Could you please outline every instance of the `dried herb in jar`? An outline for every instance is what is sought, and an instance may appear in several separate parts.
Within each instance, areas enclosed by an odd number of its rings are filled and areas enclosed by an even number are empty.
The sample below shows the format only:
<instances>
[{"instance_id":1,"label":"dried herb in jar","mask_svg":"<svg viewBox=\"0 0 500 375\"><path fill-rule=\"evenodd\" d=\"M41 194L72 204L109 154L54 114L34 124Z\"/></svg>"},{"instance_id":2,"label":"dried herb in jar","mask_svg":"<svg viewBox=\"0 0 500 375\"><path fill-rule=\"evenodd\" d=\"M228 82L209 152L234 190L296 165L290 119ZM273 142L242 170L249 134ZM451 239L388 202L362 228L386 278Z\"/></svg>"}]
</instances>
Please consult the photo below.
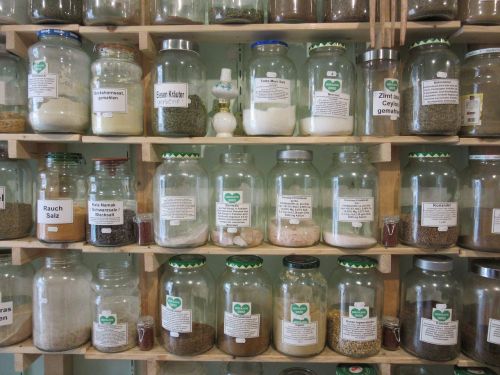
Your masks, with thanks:
<instances>
[{"instance_id":1,"label":"dried herb in jar","mask_svg":"<svg viewBox=\"0 0 500 375\"><path fill-rule=\"evenodd\" d=\"M117 246L129 244L136 242L134 223L135 212L126 208L123 212L123 225L87 225L87 240L92 244L99 246Z\"/></svg>"},{"instance_id":2,"label":"dried herb in jar","mask_svg":"<svg viewBox=\"0 0 500 375\"><path fill-rule=\"evenodd\" d=\"M400 238L402 243L412 246L434 249L450 247L456 243L458 236L458 227L448 227L447 230L441 230L437 227L426 227L414 222L417 220L411 215L402 215L400 225Z\"/></svg>"},{"instance_id":3,"label":"dried herb in jar","mask_svg":"<svg viewBox=\"0 0 500 375\"><path fill-rule=\"evenodd\" d=\"M158 131L163 134L174 137L202 137L206 135L207 119L207 110L201 98L197 95L189 95L189 103L187 108L181 108L177 107L171 108L162 107L154 110L154 123L158 124Z\"/></svg>"},{"instance_id":4,"label":"dried herb in jar","mask_svg":"<svg viewBox=\"0 0 500 375\"><path fill-rule=\"evenodd\" d=\"M316 4L316 0L269 0L269 23L313 23L317 22Z\"/></svg>"},{"instance_id":5,"label":"dried herb in jar","mask_svg":"<svg viewBox=\"0 0 500 375\"><path fill-rule=\"evenodd\" d=\"M264 19L264 13L260 9L250 8L242 8L220 7L214 7L210 9L210 23L215 24L252 24L263 23Z\"/></svg>"},{"instance_id":6,"label":"dried herb in jar","mask_svg":"<svg viewBox=\"0 0 500 375\"><path fill-rule=\"evenodd\" d=\"M202 353L207 351L212 348L215 340L215 329L209 325L200 323L193 322L191 332L187 333L174 333L162 328L162 340L167 351L173 354L182 356L183 355L191 355L194 353Z\"/></svg>"},{"instance_id":7,"label":"dried herb in jar","mask_svg":"<svg viewBox=\"0 0 500 375\"><path fill-rule=\"evenodd\" d=\"M365 22L369 20L369 4L368 0L329 0L324 2L325 12L324 22Z\"/></svg>"},{"instance_id":8,"label":"dried herb in jar","mask_svg":"<svg viewBox=\"0 0 500 375\"><path fill-rule=\"evenodd\" d=\"M0 112L0 133L23 133L26 129L26 116L22 114L15 112Z\"/></svg>"},{"instance_id":9,"label":"dried herb in jar","mask_svg":"<svg viewBox=\"0 0 500 375\"><path fill-rule=\"evenodd\" d=\"M32 205L23 203L5 203L5 209L0 209L0 239L9 239L20 238L29 235L33 224L33 218Z\"/></svg>"}]
</instances>

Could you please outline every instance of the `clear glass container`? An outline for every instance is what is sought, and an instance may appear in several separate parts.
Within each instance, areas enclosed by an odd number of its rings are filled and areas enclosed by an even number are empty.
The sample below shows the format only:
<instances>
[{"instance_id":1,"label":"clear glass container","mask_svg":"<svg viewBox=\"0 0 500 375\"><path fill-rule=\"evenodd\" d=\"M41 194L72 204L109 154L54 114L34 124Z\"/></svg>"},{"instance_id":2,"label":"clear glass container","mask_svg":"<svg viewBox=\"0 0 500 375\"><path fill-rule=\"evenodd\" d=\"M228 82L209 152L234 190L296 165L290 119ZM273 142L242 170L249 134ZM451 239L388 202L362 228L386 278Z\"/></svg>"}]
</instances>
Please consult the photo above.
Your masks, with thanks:
<instances>
[{"instance_id":1,"label":"clear glass container","mask_svg":"<svg viewBox=\"0 0 500 375\"><path fill-rule=\"evenodd\" d=\"M346 48L345 44L334 42L325 42L321 43L313 43L309 49L309 57L306 64L306 74L304 78L303 91L301 95L301 100L306 100L301 107L300 134L305 135L320 136L343 135L352 135L354 126L354 111L355 67L345 55Z\"/></svg>"},{"instance_id":2,"label":"clear glass container","mask_svg":"<svg viewBox=\"0 0 500 375\"><path fill-rule=\"evenodd\" d=\"M187 362L181 362L169 361L161 365L161 375L207 375L208 373L206 369L203 364L196 362L189 361Z\"/></svg>"},{"instance_id":3,"label":"clear glass container","mask_svg":"<svg viewBox=\"0 0 500 375\"><path fill-rule=\"evenodd\" d=\"M137 242L134 227L134 219L136 215L137 208L135 180L129 169L128 158L104 158L100 159L93 159L93 170L88 180L88 208L87 243L96 246L121 246Z\"/></svg>"},{"instance_id":4,"label":"clear glass container","mask_svg":"<svg viewBox=\"0 0 500 375\"><path fill-rule=\"evenodd\" d=\"M433 21L456 20L458 13L458 5L457 7L458 0L408 0L408 21ZM459 1L463 3L463 0Z\"/></svg>"},{"instance_id":5,"label":"clear glass container","mask_svg":"<svg viewBox=\"0 0 500 375\"><path fill-rule=\"evenodd\" d=\"M293 135L296 123L296 82L297 74L295 66L291 59L287 56L288 46L285 42L270 40L265 40L252 43L252 56L247 66L246 73L246 88L244 96L243 123L244 130L247 135Z\"/></svg>"},{"instance_id":6,"label":"clear glass container","mask_svg":"<svg viewBox=\"0 0 500 375\"><path fill-rule=\"evenodd\" d=\"M150 0L151 18L151 25L174 24L205 24L206 6L207 0Z\"/></svg>"},{"instance_id":7,"label":"clear glass container","mask_svg":"<svg viewBox=\"0 0 500 375\"><path fill-rule=\"evenodd\" d=\"M335 370L335 375L376 375L379 373L376 368L372 365L366 364L338 364Z\"/></svg>"},{"instance_id":8,"label":"clear glass container","mask_svg":"<svg viewBox=\"0 0 500 375\"><path fill-rule=\"evenodd\" d=\"M350 0L346 1L332 0L325 0L323 5L324 9L324 22L369 22L369 0Z\"/></svg>"},{"instance_id":9,"label":"clear glass container","mask_svg":"<svg viewBox=\"0 0 500 375\"><path fill-rule=\"evenodd\" d=\"M320 196L320 175L312 163L313 155L311 151L299 150L282 150L277 153L278 162L270 172L267 180L268 186L268 239L272 244L289 247L301 247L312 246L318 243L320 239L320 220L321 215Z\"/></svg>"},{"instance_id":10,"label":"clear glass container","mask_svg":"<svg viewBox=\"0 0 500 375\"><path fill-rule=\"evenodd\" d=\"M83 9L82 0L30 0L29 14L32 24L80 24L82 21L82 13Z\"/></svg>"},{"instance_id":11,"label":"clear glass container","mask_svg":"<svg viewBox=\"0 0 500 375\"><path fill-rule=\"evenodd\" d=\"M274 321L273 330L274 346L280 352L286 355L300 357L314 356L322 352L325 346L326 338L327 296L327 282L319 270L320 263L319 259L311 256L291 255L283 258L283 269L274 285L273 317Z\"/></svg>"},{"instance_id":12,"label":"clear glass container","mask_svg":"<svg viewBox=\"0 0 500 375\"><path fill-rule=\"evenodd\" d=\"M83 0L84 4L83 15L83 24L91 26L105 25L112 26L123 26L140 25L141 19L141 0Z\"/></svg>"},{"instance_id":13,"label":"clear glass container","mask_svg":"<svg viewBox=\"0 0 500 375\"><path fill-rule=\"evenodd\" d=\"M461 0L459 6L459 10L460 18L464 23L468 24L491 25L496 25L500 24L500 0Z\"/></svg>"},{"instance_id":14,"label":"clear glass container","mask_svg":"<svg viewBox=\"0 0 500 375\"><path fill-rule=\"evenodd\" d=\"M290 368L282 370L279 374L280 375L317 375L315 374L317 373L312 370L304 368L294 367L292 368Z\"/></svg>"},{"instance_id":15,"label":"clear glass container","mask_svg":"<svg viewBox=\"0 0 500 375\"><path fill-rule=\"evenodd\" d=\"M264 271L262 258L251 255L237 255L229 257L226 261L226 271L219 277L217 289L217 344L219 349L228 354L238 357L247 357L256 356L266 351L270 345L272 326L272 283L268 274Z\"/></svg>"},{"instance_id":16,"label":"clear glass container","mask_svg":"<svg viewBox=\"0 0 500 375\"><path fill-rule=\"evenodd\" d=\"M154 231L156 243L161 246L177 248L202 246L207 242L208 238L209 185L207 173L199 162L199 154L193 153L165 153L163 156L164 162L157 168L153 184L154 214Z\"/></svg>"},{"instance_id":17,"label":"clear glass container","mask_svg":"<svg viewBox=\"0 0 500 375\"><path fill-rule=\"evenodd\" d=\"M153 349L155 345L155 319L151 316L147 315L145 316L140 316L137 322L137 345L140 351L149 351Z\"/></svg>"},{"instance_id":18,"label":"clear glass container","mask_svg":"<svg viewBox=\"0 0 500 375\"><path fill-rule=\"evenodd\" d=\"M400 131L400 72L399 51L392 49L377 49L367 51L357 57L356 102L356 135L363 136L388 136L399 135Z\"/></svg>"},{"instance_id":19,"label":"clear glass container","mask_svg":"<svg viewBox=\"0 0 500 375\"><path fill-rule=\"evenodd\" d=\"M131 136L143 134L143 111L144 105L143 101L142 69L136 60L137 52L133 47L121 44L100 44L96 47L98 58L92 65L92 80L91 84L92 90L92 132L96 135L112 135Z\"/></svg>"},{"instance_id":20,"label":"clear glass container","mask_svg":"<svg viewBox=\"0 0 500 375\"><path fill-rule=\"evenodd\" d=\"M344 152L334 155L333 163L323 176L322 190L323 204L323 241L329 245L345 248L368 248L376 245L378 234L378 170L369 162L367 154L358 152Z\"/></svg>"},{"instance_id":21,"label":"clear glass container","mask_svg":"<svg viewBox=\"0 0 500 375\"><path fill-rule=\"evenodd\" d=\"M225 372L223 372L223 375L263 375L264 373L263 367L261 362L228 362L226 368Z\"/></svg>"},{"instance_id":22,"label":"clear glass container","mask_svg":"<svg viewBox=\"0 0 500 375\"><path fill-rule=\"evenodd\" d=\"M264 23L264 15L263 0L211 0L211 6L209 12L209 22L212 24L251 24Z\"/></svg>"},{"instance_id":23,"label":"clear glass container","mask_svg":"<svg viewBox=\"0 0 500 375\"><path fill-rule=\"evenodd\" d=\"M34 131L41 133L85 133L90 124L90 58L81 47L80 37L72 32L50 29L45 29L37 33L39 41L31 46L28 51L29 59L28 93L29 105L29 121Z\"/></svg>"},{"instance_id":24,"label":"clear glass container","mask_svg":"<svg viewBox=\"0 0 500 375\"><path fill-rule=\"evenodd\" d=\"M317 13L316 0L268 0L268 23L316 23L318 20Z\"/></svg>"},{"instance_id":25,"label":"clear glass container","mask_svg":"<svg viewBox=\"0 0 500 375\"><path fill-rule=\"evenodd\" d=\"M211 172L211 186L214 190L211 205L211 239L216 245L224 247L240 247L245 248L259 246L263 241L264 237L266 208L265 203L264 176L255 166L252 155L240 153L227 153L220 156L220 164Z\"/></svg>"},{"instance_id":26,"label":"clear glass container","mask_svg":"<svg viewBox=\"0 0 500 375\"><path fill-rule=\"evenodd\" d=\"M215 339L216 302L215 293L215 281L206 264L206 258L200 255L184 254L171 257L168 263L169 267L163 274L160 281L160 296L162 328L161 333L162 344L169 353L182 356L193 356L208 351L214 345Z\"/></svg>"},{"instance_id":27,"label":"clear glass container","mask_svg":"<svg viewBox=\"0 0 500 375\"><path fill-rule=\"evenodd\" d=\"M81 262L81 255L78 251L64 250L45 258L45 264L35 274L33 285L33 343L39 349L45 351L65 351L80 347L90 339L92 323L91 300L91 286L92 274Z\"/></svg>"},{"instance_id":28,"label":"clear glass container","mask_svg":"<svg viewBox=\"0 0 500 375\"><path fill-rule=\"evenodd\" d=\"M460 72L460 60L450 48L450 44L447 40L434 38L421 41L412 45L403 70L402 95L402 111L404 128L402 133L417 135L456 135L460 126L459 84Z\"/></svg>"},{"instance_id":29,"label":"clear glass container","mask_svg":"<svg viewBox=\"0 0 500 375\"><path fill-rule=\"evenodd\" d=\"M0 24L8 25L9 24L18 24L23 25L28 24L28 0L0 0Z\"/></svg>"}]
</instances>

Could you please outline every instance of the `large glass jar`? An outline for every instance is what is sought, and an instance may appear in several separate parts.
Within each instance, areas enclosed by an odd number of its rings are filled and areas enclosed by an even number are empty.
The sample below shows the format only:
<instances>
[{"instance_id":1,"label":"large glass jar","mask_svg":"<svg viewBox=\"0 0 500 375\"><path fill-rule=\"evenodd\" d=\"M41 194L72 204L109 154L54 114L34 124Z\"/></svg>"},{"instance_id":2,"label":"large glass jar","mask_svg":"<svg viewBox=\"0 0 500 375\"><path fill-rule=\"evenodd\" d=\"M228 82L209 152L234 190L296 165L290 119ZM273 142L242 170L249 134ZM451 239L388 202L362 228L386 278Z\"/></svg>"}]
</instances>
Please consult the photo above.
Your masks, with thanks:
<instances>
[{"instance_id":1,"label":"large glass jar","mask_svg":"<svg viewBox=\"0 0 500 375\"><path fill-rule=\"evenodd\" d=\"M269 40L256 42L252 46L252 57L248 64L246 76L247 84L244 101L243 121L244 132L248 135L293 135L296 122L296 69L294 63L287 57L288 45L284 42Z\"/></svg>"},{"instance_id":2,"label":"large glass jar","mask_svg":"<svg viewBox=\"0 0 500 375\"><path fill-rule=\"evenodd\" d=\"M12 263L11 250L0 250L0 334L0 347L10 346L21 342L29 338L32 333L32 294L33 276L34 272L32 266L28 264L21 266L14 266Z\"/></svg>"},{"instance_id":3,"label":"large glass jar","mask_svg":"<svg viewBox=\"0 0 500 375\"><path fill-rule=\"evenodd\" d=\"M391 49L378 49L367 51L357 57L356 98L356 134L360 136L386 136L399 135L400 130L399 125L400 121L400 74L399 51Z\"/></svg>"},{"instance_id":4,"label":"large glass jar","mask_svg":"<svg viewBox=\"0 0 500 375\"><path fill-rule=\"evenodd\" d=\"M268 5L268 23L314 23L318 21L317 13L316 0L269 0Z\"/></svg>"},{"instance_id":5,"label":"large glass jar","mask_svg":"<svg viewBox=\"0 0 500 375\"><path fill-rule=\"evenodd\" d=\"M333 42L313 43L309 49L309 58L306 64L306 75L304 85L304 91L301 95L301 100L307 100L301 111L300 130L301 135L323 136L340 135L352 135L354 124L354 105L355 67L345 55L346 48L344 44Z\"/></svg>"},{"instance_id":6,"label":"large glass jar","mask_svg":"<svg viewBox=\"0 0 500 375\"><path fill-rule=\"evenodd\" d=\"M228 258L226 262L226 271L219 277L217 289L217 346L224 352L237 357L243 357L256 356L266 351L270 345L272 326L272 283L270 277L263 269L263 259L256 256L250 255L236 255Z\"/></svg>"},{"instance_id":7,"label":"large glass jar","mask_svg":"<svg viewBox=\"0 0 500 375\"><path fill-rule=\"evenodd\" d=\"M457 7L458 0L408 0L408 20L413 21L430 20L428 21L445 20L454 20L457 18L458 10L458 5Z\"/></svg>"},{"instance_id":8,"label":"large glass jar","mask_svg":"<svg viewBox=\"0 0 500 375\"><path fill-rule=\"evenodd\" d=\"M323 241L330 245L345 248L368 248L377 244L378 222L378 173L375 167L369 162L367 154L358 152L344 152L334 156L334 162L324 175L322 187L323 207Z\"/></svg>"},{"instance_id":9,"label":"large glass jar","mask_svg":"<svg viewBox=\"0 0 500 375\"><path fill-rule=\"evenodd\" d=\"M424 359L434 361L449 361L455 359L460 352L459 322L462 316L462 288L452 274L453 266L453 260L447 256L435 255L414 256L414 267L402 278L400 306L401 336L401 346L411 354Z\"/></svg>"},{"instance_id":10,"label":"large glass jar","mask_svg":"<svg viewBox=\"0 0 500 375\"><path fill-rule=\"evenodd\" d=\"M103 158L101 159L93 159L93 171L89 177L87 238L88 243L97 246L122 246L136 242L134 227L134 219L136 215L137 207L135 184L134 178L129 169L127 158Z\"/></svg>"},{"instance_id":11,"label":"large glass jar","mask_svg":"<svg viewBox=\"0 0 500 375\"><path fill-rule=\"evenodd\" d=\"M152 129L154 134L159 136L180 137L202 137L206 135L207 127L207 111L205 102L206 86L206 69L200 57L198 45L190 41L178 39L168 39L163 41L162 48L157 57L154 66L152 75L154 104Z\"/></svg>"},{"instance_id":12,"label":"large glass jar","mask_svg":"<svg viewBox=\"0 0 500 375\"><path fill-rule=\"evenodd\" d=\"M46 29L38 32L39 42L31 46L28 51L29 57L28 95L29 101L29 121L34 131L42 133L85 133L90 123L90 58L81 47L80 37L74 33L60 30Z\"/></svg>"},{"instance_id":13,"label":"large glass jar","mask_svg":"<svg viewBox=\"0 0 500 375\"><path fill-rule=\"evenodd\" d=\"M23 25L28 23L28 0L0 0L0 24L19 24Z\"/></svg>"},{"instance_id":14,"label":"large glass jar","mask_svg":"<svg viewBox=\"0 0 500 375\"><path fill-rule=\"evenodd\" d=\"M459 5L460 19L467 24L473 24L496 25L500 24L500 0L462 0Z\"/></svg>"},{"instance_id":15,"label":"large glass jar","mask_svg":"<svg viewBox=\"0 0 500 375\"><path fill-rule=\"evenodd\" d=\"M170 361L168 362L164 362L161 366L161 375L207 375L208 373L205 367L201 363L190 361L184 362L180 362Z\"/></svg>"},{"instance_id":16,"label":"large glass jar","mask_svg":"<svg viewBox=\"0 0 500 375\"><path fill-rule=\"evenodd\" d=\"M224 247L252 247L260 245L264 239L265 217L265 201L264 178L262 174L255 166L252 155L239 153L226 153L221 156L221 162L211 174L211 186L213 190L211 221L211 239L216 245Z\"/></svg>"},{"instance_id":17,"label":"large glass jar","mask_svg":"<svg viewBox=\"0 0 500 375\"><path fill-rule=\"evenodd\" d=\"M278 161L276 165L270 172L268 179L268 238L271 243L279 246L294 247L312 246L318 243L320 239L320 218L321 214L320 201L320 175L312 163L313 155L311 151L299 150L280 150L278 154Z\"/></svg>"},{"instance_id":18,"label":"large glass jar","mask_svg":"<svg viewBox=\"0 0 500 375\"><path fill-rule=\"evenodd\" d=\"M209 183L207 173L199 162L199 154L193 153L164 153L163 158L163 164L157 168L153 184L154 208L154 230L156 243L161 246L177 248L201 246L207 242L208 238Z\"/></svg>"},{"instance_id":19,"label":"large glass jar","mask_svg":"<svg viewBox=\"0 0 500 375\"><path fill-rule=\"evenodd\" d=\"M274 292L273 315L274 319L273 330L274 345L278 351L286 355L301 357L317 355L324 349L326 340L327 296L327 282L319 270L320 263L319 259L309 256L291 255L282 259L284 268L274 286Z\"/></svg>"},{"instance_id":20,"label":"large glass jar","mask_svg":"<svg viewBox=\"0 0 500 375\"><path fill-rule=\"evenodd\" d=\"M407 245L421 248L436 249L446 248L455 244L458 238L458 202L459 184L456 170L449 162L450 155L446 153L409 153L409 164L403 169L401 179L400 203L401 207L400 234L400 241Z\"/></svg>"},{"instance_id":21,"label":"large glass jar","mask_svg":"<svg viewBox=\"0 0 500 375\"><path fill-rule=\"evenodd\" d=\"M138 25L140 24L141 10L141 0L123 0L119 1L113 0L84 0L83 21L85 25L95 26L100 25L123 26Z\"/></svg>"},{"instance_id":22,"label":"large glass jar","mask_svg":"<svg viewBox=\"0 0 500 375\"><path fill-rule=\"evenodd\" d=\"M324 9L324 22L365 22L369 21L369 0L355 0L349 1L329 0L325 0L323 5Z\"/></svg>"},{"instance_id":23,"label":"large glass jar","mask_svg":"<svg viewBox=\"0 0 500 375\"><path fill-rule=\"evenodd\" d=\"M150 0L151 14L151 24L155 25L170 24L205 24L206 4L207 0Z\"/></svg>"},{"instance_id":24,"label":"large glass jar","mask_svg":"<svg viewBox=\"0 0 500 375\"><path fill-rule=\"evenodd\" d=\"M334 270L329 281L328 298L327 333L328 344L332 350L349 357L360 358L376 355L381 349L382 337L382 323L384 287L382 277L376 268L377 260L362 256L343 256L338 259L339 267Z\"/></svg>"},{"instance_id":25,"label":"large glass jar","mask_svg":"<svg viewBox=\"0 0 500 375\"><path fill-rule=\"evenodd\" d=\"M228 362L223 375L264 375L263 367L261 362Z\"/></svg>"},{"instance_id":26,"label":"large glass jar","mask_svg":"<svg viewBox=\"0 0 500 375\"><path fill-rule=\"evenodd\" d=\"M96 135L114 135L131 136L143 134L143 110L144 106L143 99L142 70L136 59L136 51L133 47L117 44L99 44L97 48L98 58L92 65L92 132Z\"/></svg>"},{"instance_id":27,"label":"large glass jar","mask_svg":"<svg viewBox=\"0 0 500 375\"><path fill-rule=\"evenodd\" d=\"M45 167L38 173L37 184L37 239L46 242L75 242L85 240L85 229L87 218L87 186L85 177L82 170L82 154L56 152L47 154L45 158Z\"/></svg>"},{"instance_id":28,"label":"large glass jar","mask_svg":"<svg viewBox=\"0 0 500 375\"><path fill-rule=\"evenodd\" d=\"M414 43L410 49L409 54L404 66L402 88L402 114L405 127L402 133L418 135L455 135L458 131L460 124L459 86L460 60L450 48L450 44L447 40L434 38Z\"/></svg>"},{"instance_id":29,"label":"large glass jar","mask_svg":"<svg viewBox=\"0 0 500 375\"><path fill-rule=\"evenodd\" d=\"M264 23L264 17L263 0L211 0L211 7L209 13L209 22L213 24L249 24Z\"/></svg>"},{"instance_id":30,"label":"large glass jar","mask_svg":"<svg viewBox=\"0 0 500 375\"><path fill-rule=\"evenodd\" d=\"M206 257L199 255L184 254L171 257L168 263L169 267L162 276L160 282L160 295L162 330L162 344L169 353L184 356L193 356L208 351L215 343L215 317L216 311L215 282L206 264Z\"/></svg>"},{"instance_id":31,"label":"large glass jar","mask_svg":"<svg viewBox=\"0 0 500 375\"><path fill-rule=\"evenodd\" d=\"M81 262L81 254L75 251L62 250L58 253L45 258L45 263L35 275L33 285L33 343L39 349L45 351L65 351L79 347L89 341L91 334L92 319L91 306L91 286L92 274Z\"/></svg>"},{"instance_id":32,"label":"large glass jar","mask_svg":"<svg viewBox=\"0 0 500 375\"><path fill-rule=\"evenodd\" d=\"M83 9L82 0L29 0L30 2L29 15L33 24L80 24L82 21L82 13Z\"/></svg>"}]
</instances>

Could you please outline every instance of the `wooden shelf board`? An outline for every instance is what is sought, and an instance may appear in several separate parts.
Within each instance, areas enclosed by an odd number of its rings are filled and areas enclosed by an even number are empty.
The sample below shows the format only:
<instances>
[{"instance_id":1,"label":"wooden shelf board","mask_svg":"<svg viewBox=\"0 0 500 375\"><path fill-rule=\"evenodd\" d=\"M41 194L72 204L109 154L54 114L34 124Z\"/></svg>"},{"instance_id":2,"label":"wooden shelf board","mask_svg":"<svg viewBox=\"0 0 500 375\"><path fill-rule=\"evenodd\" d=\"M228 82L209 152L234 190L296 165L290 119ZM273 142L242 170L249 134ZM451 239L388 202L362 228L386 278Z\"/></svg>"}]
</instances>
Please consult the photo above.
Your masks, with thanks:
<instances>
[{"instance_id":1,"label":"wooden shelf board","mask_svg":"<svg viewBox=\"0 0 500 375\"><path fill-rule=\"evenodd\" d=\"M458 144L460 146L500 146L500 138L467 138L461 137Z\"/></svg>"},{"instance_id":2,"label":"wooden shelf board","mask_svg":"<svg viewBox=\"0 0 500 375\"><path fill-rule=\"evenodd\" d=\"M500 258L500 252L488 252L478 251L466 249L460 249L459 251L459 255L460 257L469 258Z\"/></svg>"},{"instance_id":3,"label":"wooden shelf board","mask_svg":"<svg viewBox=\"0 0 500 375\"><path fill-rule=\"evenodd\" d=\"M480 44L496 43L500 42L500 26L491 26L469 25L465 25L460 28L451 36L450 41L453 43L482 43Z\"/></svg>"},{"instance_id":4,"label":"wooden shelf board","mask_svg":"<svg viewBox=\"0 0 500 375\"><path fill-rule=\"evenodd\" d=\"M122 136L110 137L112 136L107 137L99 136L82 136L82 143L93 144L139 144L148 143L148 137L140 136Z\"/></svg>"},{"instance_id":5,"label":"wooden shelf board","mask_svg":"<svg viewBox=\"0 0 500 375\"><path fill-rule=\"evenodd\" d=\"M11 346L4 347L0 347L0 354L28 354L51 355L56 355L60 354L69 355L84 355L87 351L90 346L90 342L78 348L62 352L47 352L40 350L34 346L32 339L31 338L19 344Z\"/></svg>"},{"instance_id":6,"label":"wooden shelf board","mask_svg":"<svg viewBox=\"0 0 500 375\"><path fill-rule=\"evenodd\" d=\"M38 240L30 237L28 238L12 240L4 240L0 241L0 248L13 248L36 249L59 249L63 250L67 249L76 250L82 250L84 242L64 243L45 243Z\"/></svg>"},{"instance_id":7,"label":"wooden shelf board","mask_svg":"<svg viewBox=\"0 0 500 375\"><path fill-rule=\"evenodd\" d=\"M137 46L139 43L139 34L150 28L147 26L122 26L118 27L106 26L80 26L79 31L80 35L85 38L96 44L101 43L125 43L132 44Z\"/></svg>"},{"instance_id":8,"label":"wooden shelf board","mask_svg":"<svg viewBox=\"0 0 500 375\"><path fill-rule=\"evenodd\" d=\"M37 42L37 32L44 29L59 29L67 31L75 32L79 32L80 25L76 24L62 25L64 24L52 25L33 25L5 25L0 27L0 32L14 32L19 35L27 47Z\"/></svg>"},{"instance_id":9,"label":"wooden shelf board","mask_svg":"<svg viewBox=\"0 0 500 375\"><path fill-rule=\"evenodd\" d=\"M0 141L13 141L32 142L39 143L43 142L52 143L56 142L59 143L70 143L81 142L82 136L78 134L29 134L21 133L17 134L5 133L0 133Z\"/></svg>"},{"instance_id":10,"label":"wooden shelf board","mask_svg":"<svg viewBox=\"0 0 500 375\"><path fill-rule=\"evenodd\" d=\"M435 22L407 22L407 40L412 41L422 38L426 38L436 36L449 37L455 33L460 29L461 25L460 21L439 21ZM399 22L395 24L398 29L401 27Z\"/></svg>"}]
</instances>

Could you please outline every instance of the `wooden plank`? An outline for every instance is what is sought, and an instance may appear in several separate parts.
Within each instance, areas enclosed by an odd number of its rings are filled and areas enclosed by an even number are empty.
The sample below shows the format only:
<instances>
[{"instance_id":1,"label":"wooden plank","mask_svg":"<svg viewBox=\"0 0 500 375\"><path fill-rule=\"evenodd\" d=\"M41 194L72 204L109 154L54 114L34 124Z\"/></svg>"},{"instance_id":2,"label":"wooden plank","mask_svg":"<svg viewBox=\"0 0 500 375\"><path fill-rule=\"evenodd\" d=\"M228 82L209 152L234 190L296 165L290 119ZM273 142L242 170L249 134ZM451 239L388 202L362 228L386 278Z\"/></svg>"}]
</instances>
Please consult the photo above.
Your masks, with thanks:
<instances>
[{"instance_id":1,"label":"wooden plank","mask_svg":"<svg viewBox=\"0 0 500 375\"><path fill-rule=\"evenodd\" d=\"M500 138L465 138L461 137L458 144L460 146L500 146Z\"/></svg>"},{"instance_id":2,"label":"wooden plank","mask_svg":"<svg viewBox=\"0 0 500 375\"><path fill-rule=\"evenodd\" d=\"M73 360L72 356L64 355L45 355L44 358L44 373L52 375L73 375Z\"/></svg>"},{"instance_id":3,"label":"wooden plank","mask_svg":"<svg viewBox=\"0 0 500 375\"><path fill-rule=\"evenodd\" d=\"M469 25L465 25L458 29L450 38L451 43L478 43L478 42L486 44L499 43L500 41L500 26L491 26Z\"/></svg>"},{"instance_id":4,"label":"wooden plank","mask_svg":"<svg viewBox=\"0 0 500 375\"><path fill-rule=\"evenodd\" d=\"M153 360L149 360L148 362L147 360L146 375L160 375L160 365L157 361Z\"/></svg>"},{"instance_id":5,"label":"wooden plank","mask_svg":"<svg viewBox=\"0 0 500 375\"><path fill-rule=\"evenodd\" d=\"M6 50L26 60L28 56L28 47L26 43L20 37L16 32L12 31L5 32L6 40Z\"/></svg>"},{"instance_id":6,"label":"wooden plank","mask_svg":"<svg viewBox=\"0 0 500 375\"><path fill-rule=\"evenodd\" d=\"M62 352L46 352L42 351L35 347L31 338L23 342L12 346L0 347L0 354L26 354L49 355L57 355L61 354L74 355L84 355L90 346L90 342L80 347L70 350Z\"/></svg>"},{"instance_id":7,"label":"wooden plank","mask_svg":"<svg viewBox=\"0 0 500 375\"><path fill-rule=\"evenodd\" d=\"M459 254L460 257L467 258L500 258L500 252L485 252L466 249L460 249Z\"/></svg>"},{"instance_id":8,"label":"wooden plank","mask_svg":"<svg viewBox=\"0 0 500 375\"><path fill-rule=\"evenodd\" d=\"M48 243L42 242L35 238L31 237L26 238L13 240L0 240L0 248L11 248L15 247L29 249L63 249L81 250L84 244L83 242L65 243Z\"/></svg>"},{"instance_id":9,"label":"wooden plank","mask_svg":"<svg viewBox=\"0 0 500 375\"><path fill-rule=\"evenodd\" d=\"M35 354L25 354L17 353L15 354L14 355L14 368L16 372L23 372L28 370L31 366L40 356L41 355Z\"/></svg>"}]
</instances>

